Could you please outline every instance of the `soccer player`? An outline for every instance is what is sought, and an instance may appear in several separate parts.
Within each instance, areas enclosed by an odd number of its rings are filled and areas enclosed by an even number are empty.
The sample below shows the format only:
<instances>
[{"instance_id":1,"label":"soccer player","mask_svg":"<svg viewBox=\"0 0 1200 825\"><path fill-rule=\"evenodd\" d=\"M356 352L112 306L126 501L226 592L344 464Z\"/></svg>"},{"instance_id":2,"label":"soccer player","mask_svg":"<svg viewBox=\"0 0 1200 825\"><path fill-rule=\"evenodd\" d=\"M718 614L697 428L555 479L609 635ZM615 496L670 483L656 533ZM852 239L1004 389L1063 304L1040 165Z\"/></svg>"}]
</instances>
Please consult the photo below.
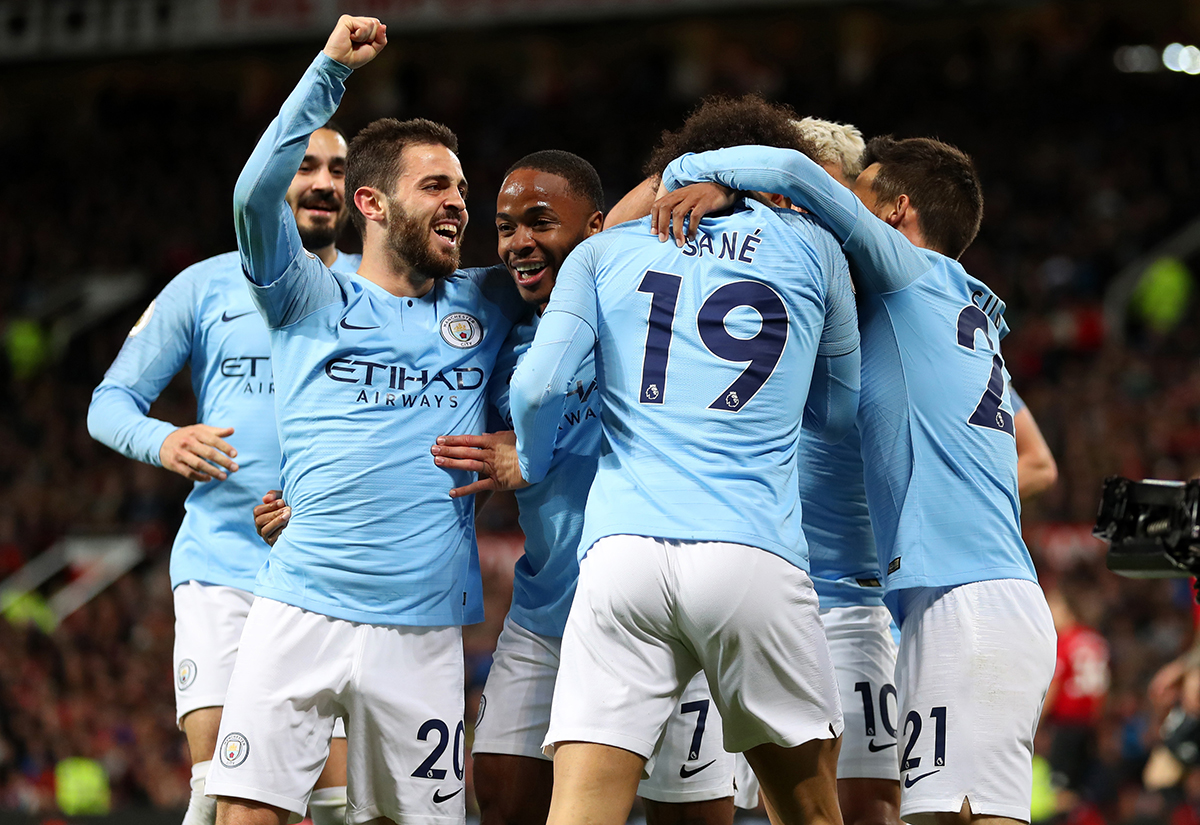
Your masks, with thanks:
<instances>
[{"instance_id":1,"label":"soccer player","mask_svg":"<svg viewBox=\"0 0 1200 825\"><path fill-rule=\"evenodd\" d=\"M753 196L706 223L698 241L682 249L655 244L646 221L616 227L580 244L563 268L530 350L515 373L510 393L523 478L540 481L552 461L554 436L566 402L559 388L595 348L603 441L599 464L586 509L578 590L568 618L546 745L555 752L555 781L549 823L624 823L643 770L652 772L654 748L684 686L702 669L723 719L726 751L745 752L776 812L788 823L840 823L834 778L842 714L807 567L798 503L796 445L802 417L835 440L851 426L858 393L858 336L846 264L832 238L809 217L772 207ZM754 126L780 146L798 145L788 111L771 106Z\"/></svg>"},{"instance_id":2,"label":"soccer player","mask_svg":"<svg viewBox=\"0 0 1200 825\"><path fill-rule=\"evenodd\" d=\"M553 779L553 762L542 752L559 664L561 639L575 591L584 506L596 470L600 441L600 408L594 364L589 357L562 387L568 397L550 468L542 482L516 491L526 551L516 564L512 605L499 640L483 697L472 747L475 786L484 825L539 825L547 820ZM497 199L498 252L525 300L541 311L546 307L563 261L580 242L600 231L603 221L603 188L593 166L574 154L550 149L527 156L510 168ZM638 787L650 823L732 823L733 757L722 749L722 728L702 678L696 678L677 703L657 755L657 770ZM496 488L496 462L516 458L511 432L440 438L433 451L439 466L484 472L488 477L450 493L456 496ZM495 401L509 427L506 379ZM520 329L531 336L536 324Z\"/></svg>"},{"instance_id":3,"label":"soccer player","mask_svg":"<svg viewBox=\"0 0 1200 825\"><path fill-rule=\"evenodd\" d=\"M713 180L733 189L767 187L820 216L841 242L855 270L863 345L862 403L859 414L868 501L884 579L884 598L902 628L896 678L900 710L901 819L918 825L990 818L1029 821L1034 730L1054 666L1055 637L1051 618L1020 531L1013 413L1003 394L1008 382L998 343L1007 330L1002 301L956 262L978 230L983 207L978 178L967 155L935 140L877 138L868 143L864 169L852 194L801 153L750 146L678 159L663 176L668 187ZM665 239L672 224L678 242L684 240L683 224L731 202L734 194L709 184L670 194L654 206L653 229Z\"/></svg>"},{"instance_id":4,"label":"soccer player","mask_svg":"<svg viewBox=\"0 0 1200 825\"><path fill-rule=\"evenodd\" d=\"M321 746L338 716L347 720L348 824L465 819L462 623L482 618L472 497L451 498L442 493L448 475L430 461L425 447L443 432L483 432L488 376L514 322L527 313L502 268L458 271L460 237L467 223L466 186L451 131L430 121L376 120L356 136L347 150L345 187L365 243L358 275L332 271L302 246L284 194L307 137L333 115L351 71L370 62L386 45L386 28L374 18L341 16L327 42L258 144L238 181L234 201L239 250L255 305L268 324L276 386L283 489L293 515L257 577L219 734L218 757L207 782L222 825L281 823L305 810L309 789L325 758ZM451 472L451 483L462 485L467 474Z\"/></svg>"},{"instance_id":5,"label":"soccer player","mask_svg":"<svg viewBox=\"0 0 1200 825\"><path fill-rule=\"evenodd\" d=\"M186 514L172 549L171 572L176 619L174 662L177 719L188 740L193 763L191 796L184 825L212 825L217 802L205 796L205 781L216 746L219 723L256 573L267 555L245 514L261 489L278 483L280 454L275 424L274 389L267 332L244 287L239 256L233 251L196 264L176 276L146 310L93 395L87 423L93 437L129 457L168 469L196 482L185 504ZM360 257L339 252L334 244L349 216L343 185L346 142L339 130L329 125L314 131L285 196L304 246L329 266L353 272ZM318 825L344 821L345 733L338 730L313 797L313 816ZM182 427L148 417L147 410L174 375L190 362L199 423Z\"/></svg>"}]
</instances>

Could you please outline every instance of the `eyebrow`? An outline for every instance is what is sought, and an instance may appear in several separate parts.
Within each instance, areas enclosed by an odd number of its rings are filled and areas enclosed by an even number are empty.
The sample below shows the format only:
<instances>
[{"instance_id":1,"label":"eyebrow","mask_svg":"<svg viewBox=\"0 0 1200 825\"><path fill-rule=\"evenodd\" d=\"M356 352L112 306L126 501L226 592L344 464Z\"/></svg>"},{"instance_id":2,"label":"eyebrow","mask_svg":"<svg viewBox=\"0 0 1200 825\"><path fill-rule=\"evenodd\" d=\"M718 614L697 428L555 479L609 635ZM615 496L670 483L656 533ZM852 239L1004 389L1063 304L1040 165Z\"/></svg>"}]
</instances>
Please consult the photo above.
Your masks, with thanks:
<instances>
[{"instance_id":1,"label":"eyebrow","mask_svg":"<svg viewBox=\"0 0 1200 825\"><path fill-rule=\"evenodd\" d=\"M319 163L322 161L316 156L311 154L307 154L303 157L302 164ZM346 159L344 155L334 155L329 162L330 164L339 163L345 164Z\"/></svg>"}]
</instances>

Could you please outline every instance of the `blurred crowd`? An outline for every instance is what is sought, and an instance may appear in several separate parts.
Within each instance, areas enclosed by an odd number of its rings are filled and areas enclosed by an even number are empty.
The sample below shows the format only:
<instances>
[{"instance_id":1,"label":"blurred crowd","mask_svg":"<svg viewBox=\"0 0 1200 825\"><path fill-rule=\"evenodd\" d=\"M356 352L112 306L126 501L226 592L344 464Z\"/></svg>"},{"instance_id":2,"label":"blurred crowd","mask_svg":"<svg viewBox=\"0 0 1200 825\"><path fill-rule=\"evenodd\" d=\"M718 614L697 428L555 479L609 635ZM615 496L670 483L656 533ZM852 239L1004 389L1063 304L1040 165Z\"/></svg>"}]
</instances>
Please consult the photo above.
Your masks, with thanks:
<instances>
[{"instance_id":1,"label":"blurred crowd","mask_svg":"<svg viewBox=\"0 0 1200 825\"><path fill-rule=\"evenodd\" d=\"M632 185L661 129L675 127L703 94L757 92L812 115L858 124L865 134L934 135L962 147L978 162L986 198L984 228L962 263L1008 301L1007 364L1059 463L1059 482L1025 509L1027 534L1048 590L1068 594L1076 622L1100 633L1110 662L1101 698L1088 712L1092 741L1067 790L1058 790L1045 816L1100 823L1200 823L1200 773L1164 793L1145 790L1140 775L1164 713L1145 696L1150 677L1192 642L1191 593L1186 583L1121 580L1104 570L1100 547L1079 531L1043 530L1047 525L1091 523L1104 476L1186 478L1200 474L1200 343L1191 270L1200 258L1184 256L1115 315L1104 312L1104 297L1124 269L1200 216L1200 77L1168 72L1120 74L1112 57L1120 45L1200 37L1200 16L1182 3L1068 2L989 6L802 6L797 10L404 36L390 31L394 46L351 83L339 118L350 133L378 115L426 116L456 130L472 194L464 264L493 262L493 195L509 164L535 148L564 148L593 160L612 204ZM147 560L56 628L10 615L0 622L0 809L52 810L55 766L69 755L96 759L109 775L113 806L183 807L188 793L188 759L174 720L171 674L172 613L165 564L188 484L173 475L128 461L89 440L84 420L90 394L147 300L184 266L234 246L229 193L253 143L320 46L169 54L87 63L19 64L0 67L0 146L8 159L0 208L0 581L68 533L137 533ZM467 640L479 685L507 598L503 564L489 575L488 623ZM195 415L185 374L163 395L151 414L182 425ZM512 501L502 500L483 517L486 529L516 530ZM137 301L104 303L105 284L139 283ZM1038 745L1049 754L1060 720L1050 719Z\"/></svg>"}]
</instances>

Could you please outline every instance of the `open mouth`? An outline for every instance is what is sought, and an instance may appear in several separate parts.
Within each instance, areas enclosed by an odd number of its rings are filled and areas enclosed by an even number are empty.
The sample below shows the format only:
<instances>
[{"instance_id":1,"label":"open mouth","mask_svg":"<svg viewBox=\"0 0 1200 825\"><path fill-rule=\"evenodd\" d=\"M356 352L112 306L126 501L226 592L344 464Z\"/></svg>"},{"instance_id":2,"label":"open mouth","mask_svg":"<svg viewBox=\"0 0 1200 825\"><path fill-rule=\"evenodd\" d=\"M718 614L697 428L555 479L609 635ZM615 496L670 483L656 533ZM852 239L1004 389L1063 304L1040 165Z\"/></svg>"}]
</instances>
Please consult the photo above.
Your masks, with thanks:
<instances>
[{"instance_id":1,"label":"open mouth","mask_svg":"<svg viewBox=\"0 0 1200 825\"><path fill-rule=\"evenodd\" d=\"M454 223L445 222L434 225L433 229L433 233L443 240L446 245L452 248L456 247L460 230L459 224Z\"/></svg>"},{"instance_id":2,"label":"open mouth","mask_svg":"<svg viewBox=\"0 0 1200 825\"><path fill-rule=\"evenodd\" d=\"M541 261L534 262L523 262L510 265L512 270L515 274L518 285L524 287L532 287L539 283L547 269L546 263Z\"/></svg>"}]
</instances>

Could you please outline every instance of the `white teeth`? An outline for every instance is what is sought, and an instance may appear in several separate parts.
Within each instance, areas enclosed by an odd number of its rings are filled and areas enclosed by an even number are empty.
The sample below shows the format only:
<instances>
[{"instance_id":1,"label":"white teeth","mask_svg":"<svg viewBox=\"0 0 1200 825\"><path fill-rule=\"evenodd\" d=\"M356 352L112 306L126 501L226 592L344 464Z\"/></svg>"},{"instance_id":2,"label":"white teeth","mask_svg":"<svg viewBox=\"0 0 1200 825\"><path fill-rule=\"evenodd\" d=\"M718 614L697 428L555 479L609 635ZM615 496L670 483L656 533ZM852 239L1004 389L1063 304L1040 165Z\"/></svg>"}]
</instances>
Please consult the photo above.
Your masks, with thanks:
<instances>
[{"instance_id":1,"label":"white teeth","mask_svg":"<svg viewBox=\"0 0 1200 825\"><path fill-rule=\"evenodd\" d=\"M531 264L520 264L513 266L520 274L530 274L539 271L544 268L545 264L541 263L535 263Z\"/></svg>"},{"instance_id":2,"label":"white teeth","mask_svg":"<svg viewBox=\"0 0 1200 825\"><path fill-rule=\"evenodd\" d=\"M447 236L452 239L456 237L458 233L458 226L451 224L444 224L433 227L436 234Z\"/></svg>"}]
</instances>

